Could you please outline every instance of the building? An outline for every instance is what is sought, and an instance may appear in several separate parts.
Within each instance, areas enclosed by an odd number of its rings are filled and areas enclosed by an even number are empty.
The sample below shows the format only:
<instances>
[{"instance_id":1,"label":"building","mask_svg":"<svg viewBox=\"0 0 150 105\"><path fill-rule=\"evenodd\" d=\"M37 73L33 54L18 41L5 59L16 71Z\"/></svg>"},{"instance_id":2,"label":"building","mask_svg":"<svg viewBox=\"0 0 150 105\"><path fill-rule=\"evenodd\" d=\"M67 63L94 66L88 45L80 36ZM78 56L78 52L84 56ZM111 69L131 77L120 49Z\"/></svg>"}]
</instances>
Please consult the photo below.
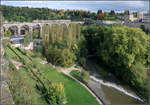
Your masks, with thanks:
<instances>
[{"instance_id":1,"label":"building","mask_svg":"<svg viewBox=\"0 0 150 105\"><path fill-rule=\"evenodd\" d=\"M142 22L146 23L144 22L149 23L150 23L150 13L148 12L149 13L144 13L143 16Z\"/></svg>"},{"instance_id":2,"label":"building","mask_svg":"<svg viewBox=\"0 0 150 105\"><path fill-rule=\"evenodd\" d=\"M138 12L137 14L137 18L133 17L133 14L127 15L125 15L124 20L124 24L130 27L141 27L141 25L144 25L146 31L147 29L149 35L150 33L150 12L145 13L143 12Z\"/></svg>"},{"instance_id":3,"label":"building","mask_svg":"<svg viewBox=\"0 0 150 105\"><path fill-rule=\"evenodd\" d=\"M16 46L20 46L23 42L24 40L24 36L18 35L13 35L10 37L10 41Z\"/></svg>"},{"instance_id":4,"label":"building","mask_svg":"<svg viewBox=\"0 0 150 105\"><path fill-rule=\"evenodd\" d=\"M140 21L138 22L142 21L143 17L143 12L138 12L137 15L137 21Z\"/></svg>"},{"instance_id":5,"label":"building","mask_svg":"<svg viewBox=\"0 0 150 105\"><path fill-rule=\"evenodd\" d=\"M126 15L125 17L125 21L127 22L131 21L129 22L137 22L150 23L150 13L148 11L147 13L141 12L137 12L137 17L134 17L133 13L130 13L130 15Z\"/></svg>"},{"instance_id":6,"label":"building","mask_svg":"<svg viewBox=\"0 0 150 105\"><path fill-rule=\"evenodd\" d=\"M129 19L132 23L133 22L137 21L138 18L134 17L134 15L132 14L129 15Z\"/></svg>"}]
</instances>

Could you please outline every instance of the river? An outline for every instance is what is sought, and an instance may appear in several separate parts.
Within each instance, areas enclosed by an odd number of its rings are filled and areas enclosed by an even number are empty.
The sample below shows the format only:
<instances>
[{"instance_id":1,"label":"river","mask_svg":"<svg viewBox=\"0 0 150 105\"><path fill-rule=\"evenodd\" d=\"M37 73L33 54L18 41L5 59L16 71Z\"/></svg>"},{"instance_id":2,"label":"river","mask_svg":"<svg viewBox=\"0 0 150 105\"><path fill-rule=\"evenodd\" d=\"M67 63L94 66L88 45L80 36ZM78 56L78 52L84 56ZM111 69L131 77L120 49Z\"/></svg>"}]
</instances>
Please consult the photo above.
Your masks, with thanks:
<instances>
[{"instance_id":1,"label":"river","mask_svg":"<svg viewBox=\"0 0 150 105\"><path fill-rule=\"evenodd\" d=\"M91 79L88 85L97 95L99 98L103 100L104 104L144 104L143 100L139 97L136 94L133 90L134 89L132 89L127 85L113 76L113 75L109 73L109 76L107 76L103 77L102 75L98 74L96 68L94 67L94 63L98 63L92 60L94 59L90 60L92 59L88 60L88 67L90 71L90 77Z\"/></svg>"}]
</instances>

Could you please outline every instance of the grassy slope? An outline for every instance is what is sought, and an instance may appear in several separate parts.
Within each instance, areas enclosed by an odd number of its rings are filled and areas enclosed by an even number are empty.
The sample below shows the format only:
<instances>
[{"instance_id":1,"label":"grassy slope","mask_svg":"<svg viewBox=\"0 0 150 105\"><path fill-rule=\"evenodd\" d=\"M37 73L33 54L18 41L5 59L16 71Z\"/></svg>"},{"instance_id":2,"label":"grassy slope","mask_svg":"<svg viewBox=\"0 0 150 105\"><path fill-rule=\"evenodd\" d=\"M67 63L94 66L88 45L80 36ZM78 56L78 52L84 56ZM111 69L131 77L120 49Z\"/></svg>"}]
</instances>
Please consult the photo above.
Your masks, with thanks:
<instances>
[{"instance_id":1,"label":"grassy slope","mask_svg":"<svg viewBox=\"0 0 150 105\"><path fill-rule=\"evenodd\" d=\"M78 83L62 73L57 72L56 69L52 68L50 65L46 64L45 65L41 64L40 63L41 59L36 57L35 57L33 62L31 63L35 63L39 69L43 76L44 76L51 81L59 82L63 83L65 90L67 98L67 102L69 102L66 104L98 104L98 103L94 97L82 86ZM37 102L35 103L41 103L45 104L45 100L43 98L39 98L39 96L38 92L35 88L36 81L33 79L29 72L28 72L24 69L21 70L22 75L25 75L23 76L29 79L27 80L31 83L29 85L32 87L29 87L33 89L33 93L30 95L34 97L34 101L36 100ZM24 55L17 51L21 57L25 57ZM12 51L11 54L12 56ZM9 52L10 54L10 51Z\"/></svg>"},{"instance_id":2,"label":"grassy slope","mask_svg":"<svg viewBox=\"0 0 150 105\"><path fill-rule=\"evenodd\" d=\"M45 72L43 72L48 79L52 81L59 82L63 83L64 85L64 86L66 93L68 104L98 104L95 98L82 86L78 83L67 76L61 73L59 73L54 69L50 70L46 70Z\"/></svg>"},{"instance_id":3,"label":"grassy slope","mask_svg":"<svg viewBox=\"0 0 150 105\"><path fill-rule=\"evenodd\" d=\"M70 76L71 75L77 79L81 81L82 81L81 75L79 71L78 70L74 70L70 72Z\"/></svg>"},{"instance_id":4,"label":"grassy slope","mask_svg":"<svg viewBox=\"0 0 150 105\"><path fill-rule=\"evenodd\" d=\"M17 74L21 76L25 83L28 83L26 84L27 86L32 92L31 92L29 97L32 97L32 100L33 104L47 104L47 103L44 98L41 97L39 92L37 90L35 86L37 81L34 80L33 76L29 72L22 68L22 69L19 70L19 73L16 72ZM7 54L11 59L16 60L14 57L18 57L12 52L14 51L11 51L8 47L6 48ZM15 49L15 50L21 57L25 57L23 54ZM15 103L17 100L18 99L14 99ZM14 76L16 76L15 74Z\"/></svg>"}]
</instances>

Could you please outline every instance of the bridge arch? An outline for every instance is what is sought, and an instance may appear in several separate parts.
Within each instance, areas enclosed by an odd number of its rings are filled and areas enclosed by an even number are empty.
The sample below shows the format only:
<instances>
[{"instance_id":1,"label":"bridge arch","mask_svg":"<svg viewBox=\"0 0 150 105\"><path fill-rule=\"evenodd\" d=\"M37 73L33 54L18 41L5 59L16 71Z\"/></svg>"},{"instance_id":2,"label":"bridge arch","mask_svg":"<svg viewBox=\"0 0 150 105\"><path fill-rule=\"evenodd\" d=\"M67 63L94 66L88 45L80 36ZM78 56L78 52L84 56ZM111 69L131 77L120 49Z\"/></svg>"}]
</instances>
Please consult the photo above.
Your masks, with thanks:
<instances>
[{"instance_id":1,"label":"bridge arch","mask_svg":"<svg viewBox=\"0 0 150 105\"><path fill-rule=\"evenodd\" d=\"M3 32L6 32L7 31L5 26L3 26Z\"/></svg>"},{"instance_id":2,"label":"bridge arch","mask_svg":"<svg viewBox=\"0 0 150 105\"><path fill-rule=\"evenodd\" d=\"M33 38L36 38L34 37L38 38L38 40L41 36L41 30L42 26L39 24L37 24L33 26ZM36 36L36 34L38 34L37 37Z\"/></svg>"},{"instance_id":3,"label":"bridge arch","mask_svg":"<svg viewBox=\"0 0 150 105\"><path fill-rule=\"evenodd\" d=\"M13 25L9 27L8 26L8 30L13 34L11 35L17 35L18 33L18 26L17 25Z\"/></svg>"},{"instance_id":4,"label":"bridge arch","mask_svg":"<svg viewBox=\"0 0 150 105\"><path fill-rule=\"evenodd\" d=\"M27 25L22 25L20 31L20 35L25 35L25 31L28 31L29 33L29 26Z\"/></svg>"}]
</instances>

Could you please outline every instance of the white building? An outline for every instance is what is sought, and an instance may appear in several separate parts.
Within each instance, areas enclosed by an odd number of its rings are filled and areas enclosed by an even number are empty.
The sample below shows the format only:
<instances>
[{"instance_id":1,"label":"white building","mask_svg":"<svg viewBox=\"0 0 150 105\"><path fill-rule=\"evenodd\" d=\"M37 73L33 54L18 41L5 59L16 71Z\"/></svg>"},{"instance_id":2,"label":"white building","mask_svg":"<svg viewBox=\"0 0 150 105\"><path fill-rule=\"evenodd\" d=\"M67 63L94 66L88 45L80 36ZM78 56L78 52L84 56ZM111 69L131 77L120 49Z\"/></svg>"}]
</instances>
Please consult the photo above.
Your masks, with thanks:
<instances>
[{"instance_id":1,"label":"white building","mask_svg":"<svg viewBox=\"0 0 150 105\"><path fill-rule=\"evenodd\" d=\"M145 13L141 12L138 12L137 15L138 21L146 23L150 23L150 12Z\"/></svg>"}]
</instances>

